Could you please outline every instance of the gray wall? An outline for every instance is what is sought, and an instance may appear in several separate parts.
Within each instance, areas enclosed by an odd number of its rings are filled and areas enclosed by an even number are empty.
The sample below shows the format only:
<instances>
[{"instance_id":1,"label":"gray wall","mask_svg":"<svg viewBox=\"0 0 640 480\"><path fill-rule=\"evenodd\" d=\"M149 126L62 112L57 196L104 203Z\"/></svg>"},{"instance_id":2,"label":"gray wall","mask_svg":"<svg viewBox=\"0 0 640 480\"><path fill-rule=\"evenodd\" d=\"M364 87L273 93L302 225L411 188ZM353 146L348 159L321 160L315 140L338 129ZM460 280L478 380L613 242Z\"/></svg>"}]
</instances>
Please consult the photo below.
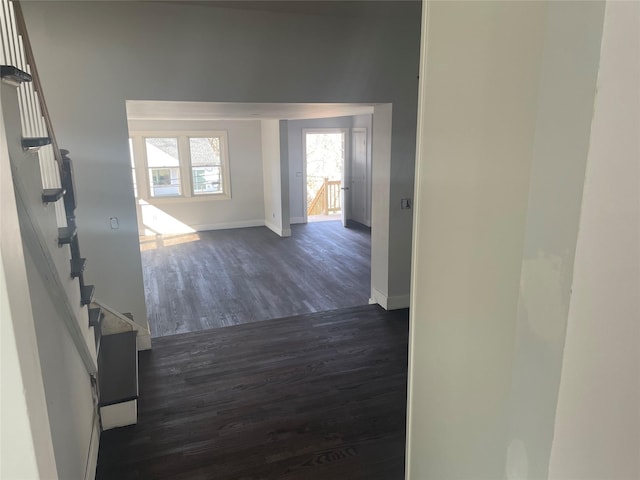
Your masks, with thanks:
<instances>
[{"instance_id":1,"label":"gray wall","mask_svg":"<svg viewBox=\"0 0 640 480\"><path fill-rule=\"evenodd\" d=\"M79 204L77 212L83 251L89 259L86 279L99 285L98 297L122 311L131 311L138 320L145 317L140 259L138 250L135 211L128 162L125 100L227 101L244 102L393 102L392 154L389 225L386 229L393 258L388 276L395 290L409 293L411 215L399 215L399 198L412 195L413 183L420 18L420 2L395 2L388 15L356 17L296 15L215 8L210 5L180 5L158 2L26 2L23 7L32 44L60 145L69 149L76 162ZM119 216L121 230L109 230L109 216ZM387 252L382 252L382 261L388 263ZM383 2L370 2L376 10Z\"/></svg>"}]
</instances>

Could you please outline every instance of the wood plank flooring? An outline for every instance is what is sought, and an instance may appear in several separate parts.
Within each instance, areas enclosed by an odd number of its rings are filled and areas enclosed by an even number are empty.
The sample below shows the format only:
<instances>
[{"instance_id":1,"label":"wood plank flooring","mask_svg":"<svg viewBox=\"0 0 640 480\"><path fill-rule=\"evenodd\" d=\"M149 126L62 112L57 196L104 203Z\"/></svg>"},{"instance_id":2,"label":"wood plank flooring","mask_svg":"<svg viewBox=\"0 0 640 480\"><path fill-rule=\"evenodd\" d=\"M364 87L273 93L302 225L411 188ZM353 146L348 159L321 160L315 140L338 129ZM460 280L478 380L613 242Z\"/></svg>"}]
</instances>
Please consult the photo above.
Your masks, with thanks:
<instances>
[{"instance_id":1,"label":"wood plank flooring","mask_svg":"<svg viewBox=\"0 0 640 480\"><path fill-rule=\"evenodd\" d=\"M145 293L151 334L155 337L202 330L300 314L367 304L370 294L370 231L365 228L344 228L339 221L292 225L292 237L280 238L265 227L211 231L168 238L146 239L141 242Z\"/></svg>"},{"instance_id":2,"label":"wood plank flooring","mask_svg":"<svg viewBox=\"0 0 640 480\"><path fill-rule=\"evenodd\" d=\"M375 305L357 307L252 323L155 339L153 351L140 352L140 378L139 421L137 425L103 432L101 439L97 479L192 480L208 479L223 480L400 480L404 478L404 466L408 317L408 310L388 312Z\"/></svg>"}]
</instances>

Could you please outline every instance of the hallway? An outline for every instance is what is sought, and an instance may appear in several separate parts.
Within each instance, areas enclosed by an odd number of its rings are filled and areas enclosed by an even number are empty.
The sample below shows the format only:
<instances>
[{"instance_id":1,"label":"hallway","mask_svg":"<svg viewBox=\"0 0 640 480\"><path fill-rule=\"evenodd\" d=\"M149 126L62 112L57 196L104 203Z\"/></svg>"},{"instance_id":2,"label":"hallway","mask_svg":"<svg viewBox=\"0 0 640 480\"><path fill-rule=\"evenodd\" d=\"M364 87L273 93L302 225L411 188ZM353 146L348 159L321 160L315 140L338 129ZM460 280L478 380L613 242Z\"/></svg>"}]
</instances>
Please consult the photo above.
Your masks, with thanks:
<instances>
[{"instance_id":1,"label":"hallway","mask_svg":"<svg viewBox=\"0 0 640 480\"><path fill-rule=\"evenodd\" d=\"M139 424L102 433L97 480L162 479L273 480L396 480L404 477L408 310L386 311L375 305L357 307L253 323L155 339L153 350L140 353Z\"/></svg>"}]
</instances>

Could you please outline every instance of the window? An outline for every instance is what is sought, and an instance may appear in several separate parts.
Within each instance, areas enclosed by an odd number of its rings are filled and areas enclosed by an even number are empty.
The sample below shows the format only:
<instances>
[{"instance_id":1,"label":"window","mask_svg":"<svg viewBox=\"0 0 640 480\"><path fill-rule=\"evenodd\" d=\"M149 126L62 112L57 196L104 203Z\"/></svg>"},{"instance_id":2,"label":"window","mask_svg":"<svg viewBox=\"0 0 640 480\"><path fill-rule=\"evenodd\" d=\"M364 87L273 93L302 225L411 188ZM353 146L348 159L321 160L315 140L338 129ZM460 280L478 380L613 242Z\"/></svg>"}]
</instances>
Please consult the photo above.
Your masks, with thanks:
<instances>
[{"instance_id":1,"label":"window","mask_svg":"<svg viewBox=\"0 0 640 480\"><path fill-rule=\"evenodd\" d=\"M174 201L179 201L199 198L224 199L230 198L230 184L226 132L190 132L131 132L131 146L136 165L140 171L145 170L147 175L138 175L135 189L141 199L163 199ZM135 179L134 163L132 164L132 170Z\"/></svg>"},{"instance_id":2,"label":"window","mask_svg":"<svg viewBox=\"0 0 640 480\"><path fill-rule=\"evenodd\" d=\"M209 137L205 138L195 137L189 137L189 144L192 175L193 195L199 195L223 193L221 152L221 141L220 137Z\"/></svg>"},{"instance_id":3,"label":"window","mask_svg":"<svg viewBox=\"0 0 640 480\"><path fill-rule=\"evenodd\" d=\"M178 151L178 139L161 137L151 138L147 137L145 142L147 166L149 174L150 197L172 197L181 195L180 168L180 159Z\"/></svg>"}]
</instances>

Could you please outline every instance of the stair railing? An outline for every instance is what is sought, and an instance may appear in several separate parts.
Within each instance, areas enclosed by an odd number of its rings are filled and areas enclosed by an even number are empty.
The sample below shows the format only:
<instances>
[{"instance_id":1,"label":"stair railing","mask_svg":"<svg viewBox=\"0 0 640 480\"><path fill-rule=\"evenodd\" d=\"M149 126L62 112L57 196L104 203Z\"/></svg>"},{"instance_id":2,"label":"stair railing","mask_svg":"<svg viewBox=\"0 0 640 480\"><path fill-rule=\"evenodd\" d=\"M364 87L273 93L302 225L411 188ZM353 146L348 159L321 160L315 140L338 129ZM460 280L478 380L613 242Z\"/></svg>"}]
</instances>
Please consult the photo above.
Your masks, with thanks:
<instances>
[{"instance_id":1,"label":"stair railing","mask_svg":"<svg viewBox=\"0 0 640 480\"><path fill-rule=\"evenodd\" d=\"M309 204L307 211L307 216L316 215L327 215L341 211L341 188L340 190L341 180L330 180L326 177L324 177L323 182L313 199Z\"/></svg>"},{"instance_id":2,"label":"stair railing","mask_svg":"<svg viewBox=\"0 0 640 480\"><path fill-rule=\"evenodd\" d=\"M50 235L38 217L38 212L32 211L28 200L33 193L33 185L27 185L17 172L18 168L12 163L17 205L24 233L23 238L41 277L47 281L48 289L58 317L63 320L88 373L94 380L97 372L96 354L89 347L85 333L89 331L89 320L78 320L79 305L75 307L64 286L63 278L70 274L72 278L78 278L82 305L88 305L92 301L93 287L85 285L83 275L85 260L80 255L75 222L76 201L71 162L67 152L58 148L49 114L42 92L19 1L0 0L0 66L3 81L16 85L22 138L22 150L37 150L40 172L43 203L55 204L56 223L58 228L58 245L70 244L70 272L61 272L52 256L48 239ZM95 321L95 311L88 316Z\"/></svg>"}]
</instances>

